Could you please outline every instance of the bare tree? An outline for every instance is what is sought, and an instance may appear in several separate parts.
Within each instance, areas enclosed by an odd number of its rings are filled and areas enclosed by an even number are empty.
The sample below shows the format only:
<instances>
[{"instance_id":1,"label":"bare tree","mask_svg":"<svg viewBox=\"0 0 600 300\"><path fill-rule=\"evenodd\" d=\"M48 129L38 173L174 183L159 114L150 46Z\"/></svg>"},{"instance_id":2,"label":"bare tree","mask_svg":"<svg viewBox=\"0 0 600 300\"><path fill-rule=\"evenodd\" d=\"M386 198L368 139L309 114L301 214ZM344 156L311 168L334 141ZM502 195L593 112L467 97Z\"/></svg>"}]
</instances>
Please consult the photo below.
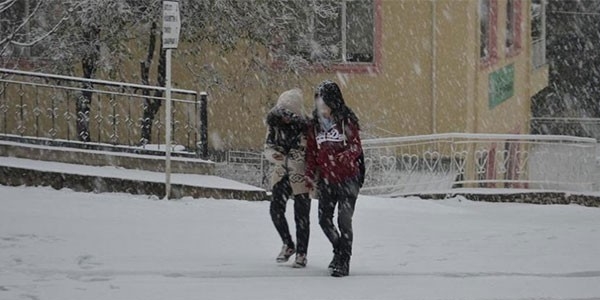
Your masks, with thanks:
<instances>
[{"instance_id":1,"label":"bare tree","mask_svg":"<svg viewBox=\"0 0 600 300\"><path fill-rule=\"evenodd\" d=\"M28 59L38 53L32 53L32 49L57 31L63 23L67 20L69 11L68 10L52 14L48 14L56 4L58 0L0 0L0 58L2 58L2 67L12 67L19 62L20 59Z\"/></svg>"},{"instance_id":2,"label":"bare tree","mask_svg":"<svg viewBox=\"0 0 600 300\"><path fill-rule=\"evenodd\" d=\"M56 73L75 75L76 65L81 65L81 77L90 79L95 78L98 71L102 70L109 74L116 76L119 64L128 57L129 51L126 45L131 37L128 37L128 28L132 22L133 17L131 8L127 1L113 0L61 0L54 8L58 10L65 10L69 12L68 17L48 38L43 41L44 50L41 55L48 58L47 63L41 66L42 69ZM90 106L93 99L92 84L87 83L82 86L85 90L78 96L76 104L76 117L78 136L81 141L90 141L89 127L90 113Z\"/></svg>"}]
</instances>

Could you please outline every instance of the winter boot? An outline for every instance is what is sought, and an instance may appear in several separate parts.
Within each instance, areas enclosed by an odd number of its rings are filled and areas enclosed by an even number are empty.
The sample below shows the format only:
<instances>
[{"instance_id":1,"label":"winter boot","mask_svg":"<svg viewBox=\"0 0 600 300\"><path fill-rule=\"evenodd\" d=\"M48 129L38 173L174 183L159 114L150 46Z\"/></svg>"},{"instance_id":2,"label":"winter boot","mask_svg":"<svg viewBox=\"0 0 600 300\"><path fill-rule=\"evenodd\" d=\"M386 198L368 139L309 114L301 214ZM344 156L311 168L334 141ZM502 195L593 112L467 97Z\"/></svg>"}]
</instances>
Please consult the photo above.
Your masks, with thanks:
<instances>
[{"instance_id":1,"label":"winter boot","mask_svg":"<svg viewBox=\"0 0 600 300\"><path fill-rule=\"evenodd\" d=\"M349 275L349 270L350 256L344 255L345 256L340 256L338 263L336 264L331 273L331 276L336 277L344 277Z\"/></svg>"},{"instance_id":2,"label":"winter boot","mask_svg":"<svg viewBox=\"0 0 600 300\"><path fill-rule=\"evenodd\" d=\"M306 267L307 263L307 261L306 254L297 254L294 262L292 266L294 268L302 268Z\"/></svg>"},{"instance_id":3,"label":"winter boot","mask_svg":"<svg viewBox=\"0 0 600 300\"><path fill-rule=\"evenodd\" d=\"M340 255L336 252L338 251L334 251L334 255L332 260L328 266L328 270L329 270L331 274L338 263L340 259Z\"/></svg>"},{"instance_id":4,"label":"winter boot","mask_svg":"<svg viewBox=\"0 0 600 300\"><path fill-rule=\"evenodd\" d=\"M287 245L283 245L281 251L277 257L276 260L278 263L283 263L288 261L291 256L295 253L295 251L294 247L290 247Z\"/></svg>"}]
</instances>

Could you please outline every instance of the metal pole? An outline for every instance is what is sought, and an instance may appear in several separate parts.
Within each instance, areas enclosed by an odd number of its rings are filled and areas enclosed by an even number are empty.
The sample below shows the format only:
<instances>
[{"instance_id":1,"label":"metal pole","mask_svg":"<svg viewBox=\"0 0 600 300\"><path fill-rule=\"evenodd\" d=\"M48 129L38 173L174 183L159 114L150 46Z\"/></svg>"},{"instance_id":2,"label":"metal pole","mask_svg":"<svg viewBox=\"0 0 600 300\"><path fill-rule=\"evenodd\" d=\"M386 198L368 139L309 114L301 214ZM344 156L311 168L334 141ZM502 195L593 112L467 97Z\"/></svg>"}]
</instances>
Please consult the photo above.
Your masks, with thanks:
<instances>
[{"instance_id":1,"label":"metal pole","mask_svg":"<svg viewBox=\"0 0 600 300\"><path fill-rule=\"evenodd\" d=\"M165 78L166 88L165 95L166 93L166 105L165 110L166 126L165 142L166 148L165 171L165 185L166 189L165 194L165 199L170 199L171 187L171 141L172 129L171 125L172 121L172 116L171 112L172 108L171 91L171 49L166 49L166 74Z\"/></svg>"},{"instance_id":2,"label":"metal pole","mask_svg":"<svg viewBox=\"0 0 600 300\"><path fill-rule=\"evenodd\" d=\"M200 97L200 111L201 131L200 135L201 149L201 154L203 159L208 159L208 129L207 102L207 98L208 94L205 92L201 92Z\"/></svg>"},{"instance_id":3,"label":"metal pole","mask_svg":"<svg viewBox=\"0 0 600 300\"><path fill-rule=\"evenodd\" d=\"M436 95L437 89L437 64L437 36L436 38L437 30L436 7L436 0L431 0L432 8L432 28L431 45L432 57L431 86L432 100L431 109L432 113L431 115L432 121L431 119L432 135L437 133L437 94Z\"/></svg>"}]
</instances>

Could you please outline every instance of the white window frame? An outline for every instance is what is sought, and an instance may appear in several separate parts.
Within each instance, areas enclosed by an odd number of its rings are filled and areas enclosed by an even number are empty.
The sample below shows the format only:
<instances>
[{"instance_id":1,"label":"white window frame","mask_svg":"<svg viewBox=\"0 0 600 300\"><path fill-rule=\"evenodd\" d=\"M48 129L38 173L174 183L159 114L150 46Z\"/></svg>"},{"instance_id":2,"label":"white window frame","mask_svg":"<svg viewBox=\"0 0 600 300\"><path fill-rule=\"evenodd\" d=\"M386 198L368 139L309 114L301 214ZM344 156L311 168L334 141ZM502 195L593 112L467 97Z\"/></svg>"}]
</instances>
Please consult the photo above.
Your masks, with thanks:
<instances>
[{"instance_id":1,"label":"white window frame","mask_svg":"<svg viewBox=\"0 0 600 300\"><path fill-rule=\"evenodd\" d=\"M533 30L533 24L531 24L531 28L530 32L532 47L531 49L532 63L533 68L536 69L541 67L547 64L546 51L546 14L547 0L540 0L540 7L539 14L535 14L533 3L533 0L531 3L531 23L533 23L535 17L539 17L541 24L540 37L536 39L532 36Z\"/></svg>"}]
</instances>

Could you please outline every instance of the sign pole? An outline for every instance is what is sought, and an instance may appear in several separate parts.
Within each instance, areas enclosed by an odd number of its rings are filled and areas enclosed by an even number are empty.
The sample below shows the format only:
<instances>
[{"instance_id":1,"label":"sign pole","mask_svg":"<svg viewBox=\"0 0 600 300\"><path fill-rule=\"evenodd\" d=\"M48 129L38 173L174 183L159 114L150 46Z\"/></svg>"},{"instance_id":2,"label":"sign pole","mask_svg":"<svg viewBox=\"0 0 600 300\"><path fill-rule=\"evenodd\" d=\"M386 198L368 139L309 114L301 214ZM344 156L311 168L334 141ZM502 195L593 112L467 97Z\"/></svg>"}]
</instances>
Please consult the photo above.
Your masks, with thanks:
<instances>
[{"instance_id":1,"label":"sign pole","mask_svg":"<svg viewBox=\"0 0 600 300\"><path fill-rule=\"evenodd\" d=\"M166 74L165 78L166 88L166 105L165 110L166 114L165 119L166 117L166 131L165 135L166 141L165 140L166 149L165 172L165 185L166 183L165 199L169 200L171 193L171 155L172 127L172 116L171 81L171 62L172 50L167 48L166 53Z\"/></svg>"},{"instance_id":2,"label":"sign pole","mask_svg":"<svg viewBox=\"0 0 600 300\"><path fill-rule=\"evenodd\" d=\"M179 3L176 1L163 1L163 20L162 39L163 47L166 51L165 56L166 56L165 93L165 124L166 128L165 135L165 144L166 148L165 161L165 199L170 199L171 195L171 161L172 139L172 105L171 92L172 88L171 73L171 67L172 49L176 49L178 44L181 22L180 23Z\"/></svg>"}]
</instances>

